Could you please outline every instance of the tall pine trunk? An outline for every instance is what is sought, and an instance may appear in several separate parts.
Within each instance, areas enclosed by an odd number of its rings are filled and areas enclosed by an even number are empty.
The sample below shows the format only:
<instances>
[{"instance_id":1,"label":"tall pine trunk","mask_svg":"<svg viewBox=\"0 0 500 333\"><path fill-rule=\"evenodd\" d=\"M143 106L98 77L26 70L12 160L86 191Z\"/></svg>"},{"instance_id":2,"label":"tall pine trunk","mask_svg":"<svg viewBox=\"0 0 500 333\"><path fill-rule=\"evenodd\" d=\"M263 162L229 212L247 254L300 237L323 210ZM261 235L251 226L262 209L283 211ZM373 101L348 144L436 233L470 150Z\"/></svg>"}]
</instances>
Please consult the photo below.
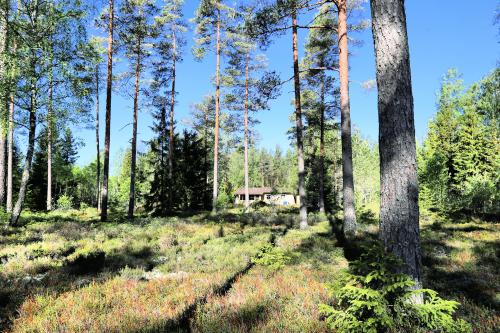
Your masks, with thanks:
<instances>
[{"instance_id":1,"label":"tall pine trunk","mask_svg":"<svg viewBox=\"0 0 500 333\"><path fill-rule=\"evenodd\" d=\"M218 13L217 24L216 59L216 81L215 116L214 142L214 146L213 179L213 188L212 207L212 211L215 213L217 210L218 188L218 171L219 129L220 98L220 51L221 47L220 34L221 24L220 11L221 10L217 9Z\"/></svg>"},{"instance_id":2,"label":"tall pine trunk","mask_svg":"<svg viewBox=\"0 0 500 333\"><path fill-rule=\"evenodd\" d=\"M319 191L319 207L320 213L325 213L325 189L324 191L325 177L324 163L325 157L325 144L324 140L325 124L325 113L326 109L325 104L325 84L326 76L327 75L323 74L321 79L320 96L321 101L320 118L320 168Z\"/></svg>"},{"instance_id":3,"label":"tall pine trunk","mask_svg":"<svg viewBox=\"0 0 500 333\"><path fill-rule=\"evenodd\" d=\"M353 174L352 151L351 126L350 115L349 86L349 81L348 74L349 70L348 59L348 50L346 0L337 0L338 16L338 34L339 56L339 70L340 90L341 112L341 134L342 156L343 188L343 202L344 220L343 227L345 237L349 239L355 235L356 231L356 219L354 201L354 185Z\"/></svg>"},{"instance_id":4,"label":"tall pine trunk","mask_svg":"<svg viewBox=\"0 0 500 333\"><path fill-rule=\"evenodd\" d=\"M52 51L51 53L51 67L49 70L49 88L48 97L49 99L48 103L47 120L47 186L46 209L47 211L51 211L53 207L52 206L52 168L53 134L53 96L53 80L52 57Z\"/></svg>"},{"instance_id":5,"label":"tall pine trunk","mask_svg":"<svg viewBox=\"0 0 500 333\"><path fill-rule=\"evenodd\" d=\"M133 114L133 127L132 131L131 154L131 159L130 182L129 202L128 211L128 218L133 218L134 214L136 189L135 186L136 173L137 145L137 134L138 112L139 93L140 85L140 81L141 59L140 55L141 43L139 39L137 49L138 50L137 57L135 72L135 82Z\"/></svg>"},{"instance_id":6,"label":"tall pine trunk","mask_svg":"<svg viewBox=\"0 0 500 333\"><path fill-rule=\"evenodd\" d=\"M296 9L294 9L292 13L292 44L294 68L294 88L295 96L296 136L297 144L298 166L298 186L300 201L300 228L303 229L308 227L307 214L307 208L305 184L305 171L303 145L303 128L302 119L301 100L300 77L298 54L298 40L297 25L298 25Z\"/></svg>"},{"instance_id":7,"label":"tall pine trunk","mask_svg":"<svg viewBox=\"0 0 500 333\"><path fill-rule=\"evenodd\" d=\"M372 27L376 60L376 69L378 92L379 134L379 142L381 185L380 236L385 245L386 249L402 259L406 265L403 272L410 275L416 283L417 288L421 286L421 256L419 226L418 188L414 118L414 114L408 42L404 4L404 0L371 0ZM416 299L417 303L422 300Z\"/></svg>"},{"instance_id":8,"label":"tall pine trunk","mask_svg":"<svg viewBox=\"0 0 500 333\"><path fill-rule=\"evenodd\" d=\"M100 94L99 87L99 65L96 65L95 77L96 83L96 109L95 113L96 143L96 192L97 206L97 210L100 211L101 207L100 203L101 203L100 197L101 177L100 147L99 126L99 92Z\"/></svg>"},{"instance_id":9,"label":"tall pine trunk","mask_svg":"<svg viewBox=\"0 0 500 333\"><path fill-rule=\"evenodd\" d=\"M168 160L169 166L169 174L168 172L169 180L169 209L172 210L173 208L173 183L174 151L174 119L175 103L175 99L176 69L176 35L174 30L173 35L173 51L172 76L171 99L170 117L169 140L169 156Z\"/></svg>"},{"instance_id":10,"label":"tall pine trunk","mask_svg":"<svg viewBox=\"0 0 500 333\"><path fill-rule=\"evenodd\" d=\"M8 95L3 95L2 93L0 104L0 206L4 205L6 194L6 177L7 165L6 157L7 141L8 119ZM0 10L0 49L3 54L8 50L8 22L7 22L9 2L3 0ZM2 85L6 83L6 66L3 55L0 60L0 80Z\"/></svg>"},{"instance_id":11,"label":"tall pine trunk","mask_svg":"<svg viewBox=\"0 0 500 333\"><path fill-rule=\"evenodd\" d=\"M52 131L53 127L53 84L52 69L50 69L49 78L49 101L47 117L47 187L46 208L47 212L52 210L52 161L53 135Z\"/></svg>"},{"instance_id":12,"label":"tall pine trunk","mask_svg":"<svg viewBox=\"0 0 500 333\"><path fill-rule=\"evenodd\" d=\"M8 130L7 139L8 137L7 154L7 177L6 212L11 213L13 209L13 167L14 131L14 115L15 107L14 103L15 99L15 94L14 90L16 85L15 82L10 82L9 103ZM13 41L12 52L15 55L17 51L17 43L15 37L16 36L12 36ZM10 31L8 31L8 35L10 38Z\"/></svg>"},{"instance_id":13,"label":"tall pine trunk","mask_svg":"<svg viewBox=\"0 0 500 333\"><path fill-rule=\"evenodd\" d=\"M110 136L111 110L112 84L113 48L113 33L114 5L113 0L109 0L109 24L108 47L107 74L106 101L105 137L105 149L104 153L103 176L102 188L101 205L101 221L107 221L108 211L108 193L109 171Z\"/></svg>"},{"instance_id":14,"label":"tall pine trunk","mask_svg":"<svg viewBox=\"0 0 500 333\"><path fill-rule=\"evenodd\" d=\"M249 151L248 153L249 147L249 115L249 68L250 54L247 54L246 58L245 73L245 100L244 123L244 170L245 192L245 207L248 209L250 203L249 198Z\"/></svg>"},{"instance_id":15,"label":"tall pine trunk","mask_svg":"<svg viewBox=\"0 0 500 333\"><path fill-rule=\"evenodd\" d=\"M6 211L11 214L13 207L13 160L14 138L14 93L11 91L9 99L9 109L8 126L8 130L7 161L7 180L6 189L7 187L6 196Z\"/></svg>"},{"instance_id":16,"label":"tall pine trunk","mask_svg":"<svg viewBox=\"0 0 500 333\"><path fill-rule=\"evenodd\" d=\"M35 142L36 128L36 91L35 84L36 83L32 82L32 86L29 117L29 124L28 145L26 153L24 166L19 191L18 198L16 203L13 209L10 221L10 225L14 226L18 225L19 218L21 213L25 198L29 181ZM31 67L35 70L34 65Z\"/></svg>"}]
</instances>

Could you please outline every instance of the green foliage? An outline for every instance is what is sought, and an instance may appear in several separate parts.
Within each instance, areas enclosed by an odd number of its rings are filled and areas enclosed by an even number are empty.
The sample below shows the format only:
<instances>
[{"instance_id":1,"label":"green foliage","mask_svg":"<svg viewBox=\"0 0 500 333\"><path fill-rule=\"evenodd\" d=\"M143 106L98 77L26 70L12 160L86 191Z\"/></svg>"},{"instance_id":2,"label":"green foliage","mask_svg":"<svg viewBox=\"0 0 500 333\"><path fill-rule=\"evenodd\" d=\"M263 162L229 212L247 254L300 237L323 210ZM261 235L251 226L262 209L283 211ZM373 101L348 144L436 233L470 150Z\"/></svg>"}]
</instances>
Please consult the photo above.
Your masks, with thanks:
<instances>
[{"instance_id":1,"label":"green foliage","mask_svg":"<svg viewBox=\"0 0 500 333\"><path fill-rule=\"evenodd\" d=\"M476 215L496 215L500 206L498 191L499 181L499 127L497 112L499 103L497 94L494 87L500 87L500 69L496 69L492 74L465 90L459 74L454 70L450 70L444 78L438 98L438 111L435 117L429 124L429 134L419 151L418 163L421 188L420 197L422 205L427 208L434 208L446 213L453 213L458 212Z\"/></svg>"},{"instance_id":2,"label":"green foliage","mask_svg":"<svg viewBox=\"0 0 500 333\"><path fill-rule=\"evenodd\" d=\"M278 270L284 267L291 259L291 258L283 249L276 247L271 244L266 244L260 248L258 253L252 258L252 262L258 265L266 266L273 270Z\"/></svg>"},{"instance_id":3,"label":"green foliage","mask_svg":"<svg viewBox=\"0 0 500 333\"><path fill-rule=\"evenodd\" d=\"M72 198L68 195L64 194L65 195L60 196L57 201L57 208L60 210L68 210L72 208L73 206L73 202Z\"/></svg>"},{"instance_id":4,"label":"green foliage","mask_svg":"<svg viewBox=\"0 0 500 333\"><path fill-rule=\"evenodd\" d=\"M440 298L435 291L427 289L413 290L414 283L408 275L398 273L402 264L398 258L385 252L380 243L364 248L364 252L359 259L351 263L348 270L341 277L329 286L333 299L332 305L321 304L320 307L331 329L337 332L362 333L395 332L427 332L431 329L433 332L452 333L472 332L470 326L463 320L454 318L454 314L459 303ZM415 303L414 300L423 296L423 303Z\"/></svg>"}]
</instances>

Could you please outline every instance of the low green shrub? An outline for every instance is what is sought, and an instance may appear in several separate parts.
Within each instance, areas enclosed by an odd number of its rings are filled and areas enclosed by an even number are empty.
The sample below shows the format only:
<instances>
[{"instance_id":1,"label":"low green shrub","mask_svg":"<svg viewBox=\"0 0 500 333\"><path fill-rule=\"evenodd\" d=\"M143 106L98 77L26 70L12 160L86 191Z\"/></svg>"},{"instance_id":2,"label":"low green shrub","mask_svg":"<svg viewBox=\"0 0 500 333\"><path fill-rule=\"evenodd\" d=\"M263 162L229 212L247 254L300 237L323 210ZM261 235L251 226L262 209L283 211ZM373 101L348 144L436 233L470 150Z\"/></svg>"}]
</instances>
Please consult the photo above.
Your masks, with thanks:
<instances>
[{"instance_id":1,"label":"low green shrub","mask_svg":"<svg viewBox=\"0 0 500 333\"><path fill-rule=\"evenodd\" d=\"M270 244L266 244L260 248L258 253L252 258L252 262L258 265L266 266L273 270L277 270L285 266L292 258L284 252L283 249L274 246Z\"/></svg>"},{"instance_id":2,"label":"low green shrub","mask_svg":"<svg viewBox=\"0 0 500 333\"><path fill-rule=\"evenodd\" d=\"M403 332L412 333L436 332L449 333L461 333L472 332L470 325L463 320L454 318L455 309L459 306L458 302L445 300L439 297L435 291L427 289L414 290L414 282L409 276L399 273L402 265L401 261L394 256L386 253L380 244L375 244L365 248L359 260L353 262L337 281L329 286L333 300L330 305L321 304L320 308L330 328L336 332L355 333ZM424 303L418 304L411 301L422 296Z\"/></svg>"},{"instance_id":3,"label":"low green shrub","mask_svg":"<svg viewBox=\"0 0 500 333\"><path fill-rule=\"evenodd\" d=\"M60 210L68 210L72 209L73 204L72 199L71 197L65 194L65 195L60 196L57 201L57 208Z\"/></svg>"}]
</instances>

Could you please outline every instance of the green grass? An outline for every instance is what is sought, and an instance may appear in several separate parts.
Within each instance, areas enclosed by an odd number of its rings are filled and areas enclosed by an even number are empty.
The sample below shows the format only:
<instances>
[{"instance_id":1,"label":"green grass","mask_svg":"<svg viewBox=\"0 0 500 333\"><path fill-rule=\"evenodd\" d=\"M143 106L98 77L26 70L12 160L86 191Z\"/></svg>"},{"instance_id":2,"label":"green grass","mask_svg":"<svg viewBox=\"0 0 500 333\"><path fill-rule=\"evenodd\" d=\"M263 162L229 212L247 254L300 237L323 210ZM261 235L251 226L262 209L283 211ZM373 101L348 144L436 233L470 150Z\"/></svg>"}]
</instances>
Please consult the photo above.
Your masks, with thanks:
<instances>
[{"instance_id":1,"label":"green grass","mask_svg":"<svg viewBox=\"0 0 500 333\"><path fill-rule=\"evenodd\" d=\"M139 217L131 222L112 215L109 223L100 223L94 209L46 214L24 214L22 227L0 229L0 329L15 332L148 332L189 328L194 332L329 332L319 313L318 305L330 301L326 284L334 280L357 252L342 248L333 235L329 224L320 216L313 216L315 224L307 230L298 230L295 212L274 210L244 214L236 209L216 215L206 213L166 218ZM490 333L500 326L499 305L499 255L500 225L476 220L452 221L424 211L421 222L425 285L438 291L444 298L460 301L459 315L473 325L474 332ZM375 237L377 232L376 217L365 211L359 241ZM250 262L257 263L249 270ZM274 243L274 248L265 246Z\"/></svg>"}]
</instances>

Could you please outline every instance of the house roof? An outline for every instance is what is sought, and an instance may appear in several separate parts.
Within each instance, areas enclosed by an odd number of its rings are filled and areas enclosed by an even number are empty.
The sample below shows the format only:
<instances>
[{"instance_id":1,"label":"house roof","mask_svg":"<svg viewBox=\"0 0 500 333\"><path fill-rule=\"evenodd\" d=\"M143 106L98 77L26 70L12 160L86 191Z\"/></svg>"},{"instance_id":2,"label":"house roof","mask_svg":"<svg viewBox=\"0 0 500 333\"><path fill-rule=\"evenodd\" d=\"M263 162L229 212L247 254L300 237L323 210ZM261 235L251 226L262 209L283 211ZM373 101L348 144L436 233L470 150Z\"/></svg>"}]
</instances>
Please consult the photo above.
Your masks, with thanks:
<instances>
[{"instance_id":1,"label":"house roof","mask_svg":"<svg viewBox=\"0 0 500 333\"><path fill-rule=\"evenodd\" d=\"M271 187L253 187L249 188L249 195L261 195L265 194L270 193L273 191ZM245 188L240 188L234 193L237 195L245 195Z\"/></svg>"}]
</instances>

